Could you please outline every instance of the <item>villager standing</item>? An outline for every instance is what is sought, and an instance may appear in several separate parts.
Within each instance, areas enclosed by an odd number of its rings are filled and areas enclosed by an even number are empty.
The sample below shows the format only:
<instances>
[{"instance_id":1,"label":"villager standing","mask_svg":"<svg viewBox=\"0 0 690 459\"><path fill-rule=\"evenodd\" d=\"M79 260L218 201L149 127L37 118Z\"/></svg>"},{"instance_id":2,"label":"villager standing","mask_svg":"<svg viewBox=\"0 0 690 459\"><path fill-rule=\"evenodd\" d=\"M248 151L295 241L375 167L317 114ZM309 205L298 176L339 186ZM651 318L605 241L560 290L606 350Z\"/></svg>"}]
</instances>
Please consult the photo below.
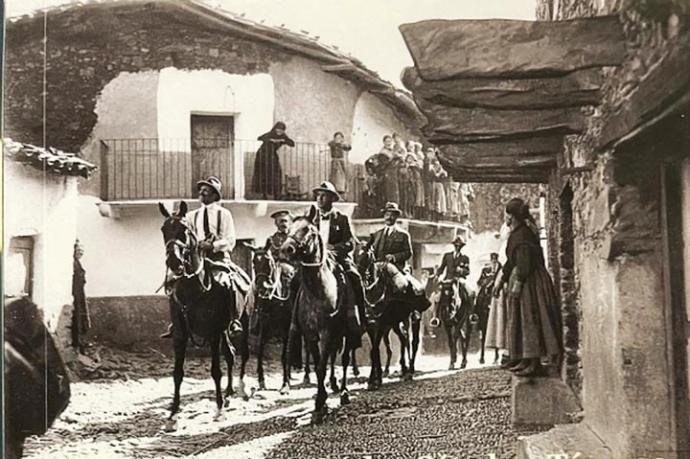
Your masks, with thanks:
<instances>
[{"instance_id":1,"label":"villager standing","mask_svg":"<svg viewBox=\"0 0 690 459\"><path fill-rule=\"evenodd\" d=\"M505 299L503 294L499 294L498 298L492 295L487 323L485 347L496 349L496 354L498 357L498 351L506 349L506 322ZM490 254L490 262L486 269L488 270L489 280L493 286L501 275L502 264L499 261L499 254L494 252Z\"/></svg>"},{"instance_id":2,"label":"villager standing","mask_svg":"<svg viewBox=\"0 0 690 459\"><path fill-rule=\"evenodd\" d=\"M339 194L343 197L347 191L347 178L346 161L347 152L351 151L351 146L345 142L343 132L336 132L329 144L331 159L331 165L330 169L329 180L335 187Z\"/></svg>"},{"instance_id":3,"label":"villager standing","mask_svg":"<svg viewBox=\"0 0 690 459\"><path fill-rule=\"evenodd\" d=\"M513 198L508 203L505 210L506 223L511 230L506 249L507 260L504 266L501 279L494 289L494 295L498 296L507 283L508 325L508 350L512 361L508 368L520 376L534 375L539 372L542 358L558 356L562 353L561 340L561 320L554 285L545 266L543 253L540 245L538 229L526 203L521 198Z\"/></svg>"},{"instance_id":4,"label":"villager standing","mask_svg":"<svg viewBox=\"0 0 690 459\"><path fill-rule=\"evenodd\" d=\"M447 200L444 188L444 182L447 177L447 173L443 168L437 158L434 158L431 165L432 187L432 211L436 219L440 219L447 210Z\"/></svg>"},{"instance_id":5,"label":"villager standing","mask_svg":"<svg viewBox=\"0 0 690 459\"><path fill-rule=\"evenodd\" d=\"M73 308L71 329L72 339L72 345L75 350L80 353L84 354L85 337L91 326L89 310L85 292L85 286L86 280L85 275L85 271L81 263L81 259L84 253L83 248L77 238L74 245L73 264L73 279L72 284Z\"/></svg>"},{"instance_id":6,"label":"villager standing","mask_svg":"<svg viewBox=\"0 0 690 459\"><path fill-rule=\"evenodd\" d=\"M278 198L282 191L282 169L277 152L282 146L286 145L294 147L294 141L287 136L285 123L281 122L277 122L270 131L257 138L263 142L257 151L254 166L252 185L252 191L260 195L265 199L269 197Z\"/></svg>"}]
</instances>

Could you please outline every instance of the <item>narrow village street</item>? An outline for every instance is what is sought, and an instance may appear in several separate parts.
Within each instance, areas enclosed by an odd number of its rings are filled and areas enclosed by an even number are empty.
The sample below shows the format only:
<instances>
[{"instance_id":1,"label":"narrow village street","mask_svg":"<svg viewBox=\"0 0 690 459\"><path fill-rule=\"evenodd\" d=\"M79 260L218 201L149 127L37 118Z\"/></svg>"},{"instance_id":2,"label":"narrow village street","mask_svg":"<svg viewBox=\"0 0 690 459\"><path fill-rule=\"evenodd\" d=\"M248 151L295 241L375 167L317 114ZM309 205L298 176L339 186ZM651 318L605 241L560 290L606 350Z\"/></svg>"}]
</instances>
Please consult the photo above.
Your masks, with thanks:
<instances>
[{"instance_id":1,"label":"narrow village street","mask_svg":"<svg viewBox=\"0 0 690 459\"><path fill-rule=\"evenodd\" d=\"M46 459L67 458L165 458L193 456L203 458L393 458L488 457L492 453L499 458L514 457L517 436L533 432L516 432L510 425L510 375L494 367L479 368L477 355L470 356L470 369L449 371L446 356L423 356L419 361L419 370L413 382L401 382L395 373L384 380L384 386L374 393L364 390L368 367L361 368L360 376L352 378L351 405L341 407L337 396L331 396L328 401L330 411L323 424L315 426L310 423L315 386L301 384L302 375L293 375L294 389L285 397L278 393L280 382L276 368L270 367L266 391L255 392L248 402L234 396L224 412L225 420L213 422L212 381L207 375L208 359L192 358L186 363L186 378L182 386L183 404L176 432L166 433L162 430L172 394L172 378L168 374L171 360L153 352L149 355L115 352L102 348L101 365L90 373L94 380L72 384L72 404L44 437L27 440L25 457ZM245 379L250 389L256 386L256 378L249 376ZM253 359L247 367L256 365Z\"/></svg>"}]
</instances>

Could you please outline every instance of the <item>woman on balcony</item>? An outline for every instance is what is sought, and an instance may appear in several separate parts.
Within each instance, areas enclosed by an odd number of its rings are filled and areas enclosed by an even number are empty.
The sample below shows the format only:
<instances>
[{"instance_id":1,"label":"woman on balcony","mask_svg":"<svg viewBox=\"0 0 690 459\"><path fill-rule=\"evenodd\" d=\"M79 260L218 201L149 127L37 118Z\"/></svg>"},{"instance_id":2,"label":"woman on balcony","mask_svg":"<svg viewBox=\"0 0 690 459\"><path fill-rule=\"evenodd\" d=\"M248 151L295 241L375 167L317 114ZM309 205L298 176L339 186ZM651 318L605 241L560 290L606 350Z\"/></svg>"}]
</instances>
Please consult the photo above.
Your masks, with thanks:
<instances>
[{"instance_id":1,"label":"woman on balcony","mask_svg":"<svg viewBox=\"0 0 690 459\"><path fill-rule=\"evenodd\" d=\"M344 141L344 136L342 132L336 132L333 137L333 140L329 142L329 145L331 157L331 165L330 169L329 180L336 188L341 197L344 197L347 190L346 154L351 150L351 146Z\"/></svg>"},{"instance_id":2,"label":"woman on balcony","mask_svg":"<svg viewBox=\"0 0 690 459\"><path fill-rule=\"evenodd\" d=\"M295 142L286 135L286 125L282 122L277 122L270 131L257 138L263 142L257 152L255 160L252 184L252 192L261 196L265 199L270 198L279 198L282 191L282 169L277 152L284 145L295 147Z\"/></svg>"}]
</instances>

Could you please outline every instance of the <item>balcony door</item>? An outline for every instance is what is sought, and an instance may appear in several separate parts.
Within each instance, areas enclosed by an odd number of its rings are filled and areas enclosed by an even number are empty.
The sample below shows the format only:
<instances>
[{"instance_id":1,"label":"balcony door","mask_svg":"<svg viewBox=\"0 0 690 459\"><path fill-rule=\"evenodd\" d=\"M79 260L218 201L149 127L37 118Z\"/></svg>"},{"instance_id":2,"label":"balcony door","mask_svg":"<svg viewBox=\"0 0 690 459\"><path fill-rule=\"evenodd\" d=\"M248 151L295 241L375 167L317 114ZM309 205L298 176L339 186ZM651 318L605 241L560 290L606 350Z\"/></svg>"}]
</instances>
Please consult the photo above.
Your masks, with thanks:
<instances>
[{"instance_id":1,"label":"balcony door","mask_svg":"<svg viewBox=\"0 0 690 459\"><path fill-rule=\"evenodd\" d=\"M212 175L217 177L223 182L223 199L233 198L233 153L234 131L234 118L230 116L222 116L198 115L191 115L191 150L192 196L196 196L196 183Z\"/></svg>"}]
</instances>

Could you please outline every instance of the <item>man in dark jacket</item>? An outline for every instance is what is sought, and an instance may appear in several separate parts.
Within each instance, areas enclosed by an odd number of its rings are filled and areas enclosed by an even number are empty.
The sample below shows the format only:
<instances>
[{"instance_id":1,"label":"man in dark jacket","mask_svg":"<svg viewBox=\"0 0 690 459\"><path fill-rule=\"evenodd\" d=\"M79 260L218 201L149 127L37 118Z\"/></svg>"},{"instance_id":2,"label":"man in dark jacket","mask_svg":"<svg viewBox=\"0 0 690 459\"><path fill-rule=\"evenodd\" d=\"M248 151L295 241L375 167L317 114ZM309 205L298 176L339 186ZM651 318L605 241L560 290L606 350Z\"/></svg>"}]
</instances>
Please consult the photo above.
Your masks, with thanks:
<instances>
[{"instance_id":1,"label":"man in dark jacket","mask_svg":"<svg viewBox=\"0 0 690 459\"><path fill-rule=\"evenodd\" d=\"M397 203L392 202L388 202L383 210L384 216L384 227L373 234L366 246L366 250L373 250L375 261L389 263L396 267L398 272L391 270L393 284L396 290L401 291L408 285L403 273L408 269L408 261L412 256L412 252L411 239L409 233L403 229L396 226L396 222L401 213Z\"/></svg>"},{"instance_id":2,"label":"man in dark jacket","mask_svg":"<svg viewBox=\"0 0 690 459\"><path fill-rule=\"evenodd\" d=\"M465 245L465 243L462 237L458 235L453 242L455 249L454 251L445 253L443 257L442 262L435 274L440 277L445 270L445 280L452 280L464 279L469 275L470 271L469 265L470 261L468 257L460 252Z\"/></svg>"},{"instance_id":3,"label":"man in dark jacket","mask_svg":"<svg viewBox=\"0 0 690 459\"><path fill-rule=\"evenodd\" d=\"M319 231L322 238L326 243L327 250L334 253L336 261L342 267L343 271L354 291L358 317L351 317L349 314L355 312L351 305L344 305L348 316L348 323L353 327L361 328L365 321L365 303L364 292L361 278L354 264L352 253L354 249L354 239L348 215L342 213L333 207L333 203L341 199L332 183L326 181L313 190L316 199L319 227Z\"/></svg>"}]
</instances>

